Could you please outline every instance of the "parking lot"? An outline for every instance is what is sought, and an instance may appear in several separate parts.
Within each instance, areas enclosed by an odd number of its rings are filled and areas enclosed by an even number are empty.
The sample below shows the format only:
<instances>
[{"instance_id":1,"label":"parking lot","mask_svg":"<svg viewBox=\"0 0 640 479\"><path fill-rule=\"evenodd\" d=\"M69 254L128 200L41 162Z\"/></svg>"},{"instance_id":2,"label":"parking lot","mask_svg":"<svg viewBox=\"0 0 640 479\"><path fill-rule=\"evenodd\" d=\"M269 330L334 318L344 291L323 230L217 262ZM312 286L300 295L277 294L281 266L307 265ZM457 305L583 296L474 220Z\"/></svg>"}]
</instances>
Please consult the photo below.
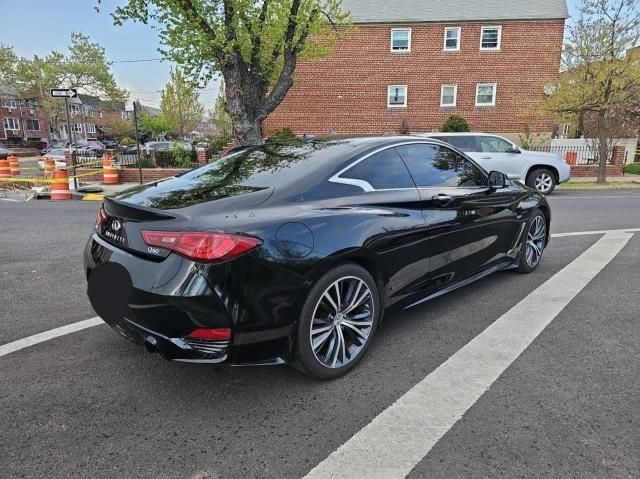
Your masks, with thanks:
<instances>
[{"instance_id":1,"label":"parking lot","mask_svg":"<svg viewBox=\"0 0 640 479\"><path fill-rule=\"evenodd\" d=\"M551 197L553 237L539 269L528 276L506 271L388 319L361 364L347 376L331 382L313 381L289 367L233 368L168 362L123 339L102 323L29 346L32 336L95 317L86 295L81 254L95 219L98 203L33 201L26 203L0 203L0 477L282 478L312 477L511 478L519 477L640 478L640 192L622 191L559 191Z\"/></svg>"}]
</instances>

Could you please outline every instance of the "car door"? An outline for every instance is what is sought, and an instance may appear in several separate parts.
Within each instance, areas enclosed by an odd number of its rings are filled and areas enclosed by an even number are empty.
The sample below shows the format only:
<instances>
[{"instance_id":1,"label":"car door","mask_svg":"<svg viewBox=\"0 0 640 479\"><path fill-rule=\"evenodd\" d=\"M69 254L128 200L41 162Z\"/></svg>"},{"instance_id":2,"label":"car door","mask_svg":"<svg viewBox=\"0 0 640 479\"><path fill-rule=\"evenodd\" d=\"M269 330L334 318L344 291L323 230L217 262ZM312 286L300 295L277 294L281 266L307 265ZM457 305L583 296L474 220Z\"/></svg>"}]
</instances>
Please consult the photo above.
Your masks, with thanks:
<instances>
[{"instance_id":1,"label":"car door","mask_svg":"<svg viewBox=\"0 0 640 479\"><path fill-rule=\"evenodd\" d=\"M375 262L385 280L388 306L403 301L415 300L425 296L428 285L429 272L428 245L430 240L426 222L422 213L419 194L408 169L395 149L390 146L357 161L331 179L329 183L336 183L357 187L358 193L351 192L344 197L338 189L332 206L348 213L349 223L339 222L339 229L347 226L359 234L363 246L375 256ZM333 243L340 244L341 230L334 231L325 222L322 231L332 231Z\"/></svg>"},{"instance_id":2,"label":"car door","mask_svg":"<svg viewBox=\"0 0 640 479\"><path fill-rule=\"evenodd\" d=\"M435 144L416 143L396 147L411 173L420 193L422 210L429 232L429 241L428 245L431 283L434 288L440 288L468 277L508 260L507 254L512 247L517 234L516 215L513 206L517 197L508 189L496 190L488 186L488 176L470 160L446 146Z\"/></svg>"},{"instance_id":3,"label":"car door","mask_svg":"<svg viewBox=\"0 0 640 479\"><path fill-rule=\"evenodd\" d=\"M522 161L522 154L514 152L519 150L515 148L513 144L502 138L496 136L484 135L479 135L477 138L479 149L479 158L478 163L488 171L498 171L506 174L509 178L516 179L520 179L524 165Z\"/></svg>"}]
</instances>

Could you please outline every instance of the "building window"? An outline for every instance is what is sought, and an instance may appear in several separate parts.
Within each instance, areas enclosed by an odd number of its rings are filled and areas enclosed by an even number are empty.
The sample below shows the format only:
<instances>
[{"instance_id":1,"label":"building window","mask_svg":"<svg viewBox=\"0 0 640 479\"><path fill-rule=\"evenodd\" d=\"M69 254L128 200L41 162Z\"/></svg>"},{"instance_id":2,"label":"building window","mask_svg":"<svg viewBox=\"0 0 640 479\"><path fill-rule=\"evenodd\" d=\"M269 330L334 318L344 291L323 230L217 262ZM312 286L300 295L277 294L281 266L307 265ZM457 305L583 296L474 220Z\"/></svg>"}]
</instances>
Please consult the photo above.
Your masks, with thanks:
<instances>
[{"instance_id":1,"label":"building window","mask_svg":"<svg viewBox=\"0 0 640 479\"><path fill-rule=\"evenodd\" d=\"M457 85L442 85L441 90L441 107L455 107L457 98Z\"/></svg>"},{"instance_id":2,"label":"building window","mask_svg":"<svg viewBox=\"0 0 640 479\"><path fill-rule=\"evenodd\" d=\"M391 29L391 52L409 52L411 48L411 28L403 28L401 29Z\"/></svg>"},{"instance_id":3,"label":"building window","mask_svg":"<svg viewBox=\"0 0 640 479\"><path fill-rule=\"evenodd\" d=\"M132 112L128 111L121 111L121 117L124 121L125 120L131 119Z\"/></svg>"},{"instance_id":4,"label":"building window","mask_svg":"<svg viewBox=\"0 0 640 479\"><path fill-rule=\"evenodd\" d=\"M100 110L99 113L99 118L103 118L104 115L102 110Z\"/></svg>"},{"instance_id":5,"label":"building window","mask_svg":"<svg viewBox=\"0 0 640 479\"><path fill-rule=\"evenodd\" d=\"M444 51L460 51L460 46L461 28L459 27L445 27L444 42Z\"/></svg>"},{"instance_id":6,"label":"building window","mask_svg":"<svg viewBox=\"0 0 640 479\"><path fill-rule=\"evenodd\" d=\"M26 129L30 131L39 131L40 127L39 120L35 119L27 119L26 122Z\"/></svg>"},{"instance_id":7,"label":"building window","mask_svg":"<svg viewBox=\"0 0 640 479\"><path fill-rule=\"evenodd\" d=\"M481 28L481 37L480 50L499 50L501 45L501 36L502 26L487 26Z\"/></svg>"},{"instance_id":8,"label":"building window","mask_svg":"<svg viewBox=\"0 0 640 479\"><path fill-rule=\"evenodd\" d=\"M7 117L8 118L4 118L4 128L5 130L18 131L20 128L20 124L18 119L17 118Z\"/></svg>"},{"instance_id":9,"label":"building window","mask_svg":"<svg viewBox=\"0 0 640 479\"><path fill-rule=\"evenodd\" d=\"M72 126L72 131L75 133L81 133L83 132L83 128L82 123L74 123Z\"/></svg>"},{"instance_id":10,"label":"building window","mask_svg":"<svg viewBox=\"0 0 640 479\"><path fill-rule=\"evenodd\" d=\"M564 124L563 126L563 130L562 134L564 138L568 138L570 135L571 128L571 124Z\"/></svg>"},{"instance_id":11,"label":"building window","mask_svg":"<svg viewBox=\"0 0 640 479\"><path fill-rule=\"evenodd\" d=\"M93 110L92 106L88 105L84 105L86 106L83 106L84 115L87 117L89 117L93 116Z\"/></svg>"},{"instance_id":12,"label":"building window","mask_svg":"<svg viewBox=\"0 0 640 479\"><path fill-rule=\"evenodd\" d=\"M96 132L96 125L94 124L87 124L85 125L86 129L86 132L89 134L95 134Z\"/></svg>"},{"instance_id":13,"label":"building window","mask_svg":"<svg viewBox=\"0 0 640 479\"><path fill-rule=\"evenodd\" d=\"M477 84L476 89L476 97L475 106L495 106L496 96L496 83L485 83L483 84Z\"/></svg>"},{"instance_id":14,"label":"building window","mask_svg":"<svg viewBox=\"0 0 640 479\"><path fill-rule=\"evenodd\" d=\"M407 107L407 85L389 85L388 88L388 107Z\"/></svg>"},{"instance_id":15,"label":"building window","mask_svg":"<svg viewBox=\"0 0 640 479\"><path fill-rule=\"evenodd\" d=\"M2 107L9 109L13 109L17 108L17 101L14 99L2 99Z\"/></svg>"},{"instance_id":16,"label":"building window","mask_svg":"<svg viewBox=\"0 0 640 479\"><path fill-rule=\"evenodd\" d=\"M80 113L80 106L76 104L73 104L69 106L69 110L72 115L76 115Z\"/></svg>"}]
</instances>

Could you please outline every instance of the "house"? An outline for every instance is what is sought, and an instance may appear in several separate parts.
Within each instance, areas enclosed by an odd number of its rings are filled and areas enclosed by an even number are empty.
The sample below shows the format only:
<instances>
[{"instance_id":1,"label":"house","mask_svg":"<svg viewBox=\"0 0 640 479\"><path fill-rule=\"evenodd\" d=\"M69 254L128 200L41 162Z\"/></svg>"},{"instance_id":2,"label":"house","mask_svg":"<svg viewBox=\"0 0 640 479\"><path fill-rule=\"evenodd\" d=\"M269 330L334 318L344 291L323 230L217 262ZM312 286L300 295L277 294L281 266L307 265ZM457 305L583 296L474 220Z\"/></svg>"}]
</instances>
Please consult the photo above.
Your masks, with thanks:
<instances>
[{"instance_id":1,"label":"house","mask_svg":"<svg viewBox=\"0 0 640 479\"><path fill-rule=\"evenodd\" d=\"M47 141L47 123L43 112L38 103L37 98L24 95L7 85L0 85L0 143L10 147L29 146L36 146L42 141Z\"/></svg>"},{"instance_id":2,"label":"house","mask_svg":"<svg viewBox=\"0 0 640 479\"><path fill-rule=\"evenodd\" d=\"M113 121L121 118L121 112L124 111L124 102L115 102L105 101L96 96L79 94L78 97L69 100L69 116L73 137L76 141L91 138L105 139L108 136L107 126ZM57 128L54 128L56 135L63 140L69 138L68 133L66 113L63 112L56 118Z\"/></svg>"},{"instance_id":3,"label":"house","mask_svg":"<svg viewBox=\"0 0 640 479\"><path fill-rule=\"evenodd\" d=\"M327 57L314 61L299 63L294 84L285 99L264 123L265 135L274 130L287 127L299 133L350 135L361 134L371 135L397 133L407 129L414 132L429 132L439 129L450 115L459 114L467 119L472 129L500 133L515 140L527 125L531 131L551 134L554 119L541 113L537 107L544 98L544 85L558 78L565 19L569 16L565 0L451 0L447 2L432 0L342 0L343 9L350 12L355 28L343 34Z\"/></svg>"}]
</instances>

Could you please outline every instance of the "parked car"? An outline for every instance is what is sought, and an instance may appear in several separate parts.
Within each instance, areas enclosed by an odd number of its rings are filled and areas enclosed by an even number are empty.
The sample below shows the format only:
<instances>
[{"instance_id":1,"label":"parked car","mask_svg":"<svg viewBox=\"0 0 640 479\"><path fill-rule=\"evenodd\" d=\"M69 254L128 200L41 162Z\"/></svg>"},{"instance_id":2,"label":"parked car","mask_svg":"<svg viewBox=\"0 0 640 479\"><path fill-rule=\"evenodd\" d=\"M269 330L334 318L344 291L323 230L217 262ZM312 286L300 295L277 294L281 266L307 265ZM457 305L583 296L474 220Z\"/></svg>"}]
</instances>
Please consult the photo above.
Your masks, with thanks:
<instances>
[{"instance_id":1,"label":"parked car","mask_svg":"<svg viewBox=\"0 0 640 479\"><path fill-rule=\"evenodd\" d=\"M149 156L153 150L168 150L172 149L173 142L169 141L153 141L145 144L142 148L144 152Z\"/></svg>"},{"instance_id":2,"label":"parked car","mask_svg":"<svg viewBox=\"0 0 640 479\"><path fill-rule=\"evenodd\" d=\"M64 149L54 149L49 151L46 155L47 158L54 159L56 168L62 168L66 167L66 163L65 158ZM38 164L39 168L43 170L44 168L44 158L40 160L39 159Z\"/></svg>"},{"instance_id":3,"label":"parked car","mask_svg":"<svg viewBox=\"0 0 640 479\"><path fill-rule=\"evenodd\" d=\"M364 356L380 326L383 315L415 306L500 270L514 269L527 274L537 269L549 238L550 207L542 194L507 179L502 173L485 171L471 159L440 140L412 137L384 137L289 144L267 144L244 150L171 179L141 186L106 198L100 207L94 232L83 253L89 297L96 312L120 334L171 360L199 363L264 364L295 363L303 372L318 378L334 378L347 373Z\"/></svg>"},{"instance_id":4,"label":"parked car","mask_svg":"<svg viewBox=\"0 0 640 479\"><path fill-rule=\"evenodd\" d=\"M0 159L5 159L10 155L14 154L14 151L0 146Z\"/></svg>"},{"instance_id":5,"label":"parked car","mask_svg":"<svg viewBox=\"0 0 640 479\"><path fill-rule=\"evenodd\" d=\"M443 133L429 133L420 136L440 139L454 146L471 157L481 166L489 171L495 170L506 174L509 178L518 180L546 195L551 194L554 190L557 184L569 181L571 174L570 166L557 154L526 150L505 138L494 134L476 133Z\"/></svg>"},{"instance_id":6,"label":"parked car","mask_svg":"<svg viewBox=\"0 0 640 479\"><path fill-rule=\"evenodd\" d=\"M41 150L41 156L47 154L51 151L57 149L64 149L69 147L71 142L63 140L61 141L55 141L53 142L49 145L45 149Z\"/></svg>"}]
</instances>

